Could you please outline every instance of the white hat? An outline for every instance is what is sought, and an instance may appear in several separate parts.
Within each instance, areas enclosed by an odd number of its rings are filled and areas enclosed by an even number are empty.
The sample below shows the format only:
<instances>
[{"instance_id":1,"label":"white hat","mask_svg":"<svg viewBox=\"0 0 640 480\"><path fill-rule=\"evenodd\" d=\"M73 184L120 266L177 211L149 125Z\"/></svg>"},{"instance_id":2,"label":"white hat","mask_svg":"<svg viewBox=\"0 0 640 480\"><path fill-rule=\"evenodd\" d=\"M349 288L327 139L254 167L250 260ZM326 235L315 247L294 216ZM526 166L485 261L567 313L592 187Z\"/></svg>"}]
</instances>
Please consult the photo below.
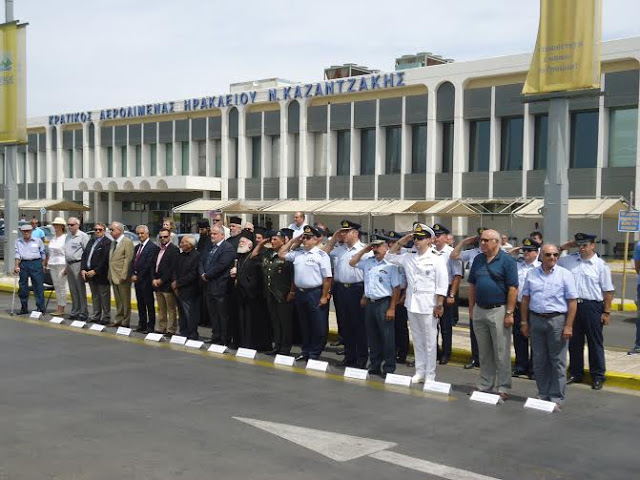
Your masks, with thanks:
<instances>
[{"instance_id":1,"label":"white hat","mask_svg":"<svg viewBox=\"0 0 640 480\"><path fill-rule=\"evenodd\" d=\"M66 221L61 217L57 217L50 223L53 225L61 225L66 226Z\"/></svg>"},{"instance_id":2,"label":"white hat","mask_svg":"<svg viewBox=\"0 0 640 480\"><path fill-rule=\"evenodd\" d=\"M33 230L33 226L32 228L31 224L28 223L23 225L20 228L21 231L29 231Z\"/></svg>"}]
</instances>

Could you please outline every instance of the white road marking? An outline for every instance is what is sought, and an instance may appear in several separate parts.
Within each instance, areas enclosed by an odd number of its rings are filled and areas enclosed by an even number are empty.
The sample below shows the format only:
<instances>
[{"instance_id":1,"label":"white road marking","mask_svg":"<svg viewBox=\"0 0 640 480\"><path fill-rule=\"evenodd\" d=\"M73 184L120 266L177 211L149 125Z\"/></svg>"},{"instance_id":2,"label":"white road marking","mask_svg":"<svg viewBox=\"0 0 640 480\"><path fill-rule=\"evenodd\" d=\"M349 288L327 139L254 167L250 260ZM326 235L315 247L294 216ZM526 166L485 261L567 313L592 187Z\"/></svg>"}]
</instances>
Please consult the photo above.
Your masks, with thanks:
<instances>
[{"instance_id":1,"label":"white road marking","mask_svg":"<svg viewBox=\"0 0 640 480\"><path fill-rule=\"evenodd\" d=\"M282 438L339 462L348 461L374 453L398 445L394 443L360 437L289 425L239 417L232 417L235 419L253 426Z\"/></svg>"},{"instance_id":2,"label":"white road marking","mask_svg":"<svg viewBox=\"0 0 640 480\"><path fill-rule=\"evenodd\" d=\"M468 471L447 466L412 457L388 451L379 451L368 456L376 459L406 468L441 477L450 480L499 480L494 477L487 476Z\"/></svg>"}]
</instances>

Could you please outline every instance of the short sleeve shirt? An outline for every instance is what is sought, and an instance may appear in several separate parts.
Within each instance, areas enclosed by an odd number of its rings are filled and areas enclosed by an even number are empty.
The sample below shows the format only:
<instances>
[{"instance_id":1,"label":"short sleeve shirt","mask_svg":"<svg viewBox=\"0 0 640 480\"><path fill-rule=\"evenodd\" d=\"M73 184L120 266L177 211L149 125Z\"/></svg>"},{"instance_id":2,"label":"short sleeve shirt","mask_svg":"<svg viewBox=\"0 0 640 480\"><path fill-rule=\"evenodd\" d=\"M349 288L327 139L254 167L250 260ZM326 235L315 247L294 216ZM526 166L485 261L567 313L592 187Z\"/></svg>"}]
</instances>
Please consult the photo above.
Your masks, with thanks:
<instances>
[{"instance_id":1,"label":"short sleeve shirt","mask_svg":"<svg viewBox=\"0 0 640 480\"><path fill-rule=\"evenodd\" d=\"M391 296L395 287L401 286L402 282L398 266L387 261L386 256L380 262L374 257L370 257L359 261L356 267L363 272L364 277L365 297L373 299L378 299Z\"/></svg>"},{"instance_id":2,"label":"short sleeve shirt","mask_svg":"<svg viewBox=\"0 0 640 480\"><path fill-rule=\"evenodd\" d=\"M583 260L578 253L561 257L558 263L561 266L569 270L574 276L578 293L578 298L582 299L598 301L603 301L603 292L615 291L612 281L610 268L596 253L589 260Z\"/></svg>"},{"instance_id":3,"label":"short sleeve shirt","mask_svg":"<svg viewBox=\"0 0 640 480\"><path fill-rule=\"evenodd\" d=\"M481 254L476 257L471 268L468 279L469 283L474 285L476 304L481 305L491 305L506 304L507 300L507 294L509 287L518 287L518 275L516 261L508 254L501 250L499 250L495 258L488 264L486 254Z\"/></svg>"},{"instance_id":4,"label":"short sleeve shirt","mask_svg":"<svg viewBox=\"0 0 640 480\"><path fill-rule=\"evenodd\" d=\"M321 249L316 246L308 250L300 249L287 253L285 260L293 262L294 270L294 282L297 288L313 288L322 286L324 279L332 277L331 263L329 255Z\"/></svg>"},{"instance_id":5,"label":"short sleeve shirt","mask_svg":"<svg viewBox=\"0 0 640 480\"><path fill-rule=\"evenodd\" d=\"M556 266L548 274L544 272L542 266L539 266L528 273L521 289L523 294L530 297L529 309L533 312L546 314L555 312L566 313L568 310L567 300L579 298L577 292L574 278L571 272L560 266Z\"/></svg>"}]
</instances>

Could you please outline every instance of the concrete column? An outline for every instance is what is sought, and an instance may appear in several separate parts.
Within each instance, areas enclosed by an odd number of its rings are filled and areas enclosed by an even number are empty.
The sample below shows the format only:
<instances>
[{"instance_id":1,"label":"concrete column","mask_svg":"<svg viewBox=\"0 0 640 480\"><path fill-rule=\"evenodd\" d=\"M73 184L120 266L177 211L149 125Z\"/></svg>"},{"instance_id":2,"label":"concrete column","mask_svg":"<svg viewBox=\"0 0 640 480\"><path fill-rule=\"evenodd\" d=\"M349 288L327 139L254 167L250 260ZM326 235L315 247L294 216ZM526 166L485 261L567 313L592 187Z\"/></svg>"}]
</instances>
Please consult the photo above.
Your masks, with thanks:
<instances>
[{"instance_id":1,"label":"concrete column","mask_svg":"<svg viewBox=\"0 0 640 480\"><path fill-rule=\"evenodd\" d=\"M375 176L374 181L374 199L378 200L378 177L385 173L385 153L386 155L385 129L380 126L380 100L376 99L375 130L375 168L374 172Z\"/></svg>"},{"instance_id":2,"label":"concrete column","mask_svg":"<svg viewBox=\"0 0 640 480\"><path fill-rule=\"evenodd\" d=\"M261 170L259 174L261 188L260 199L264 201L264 178L273 176L272 168L271 147L271 137L265 136L265 113L261 111L261 140L260 144L261 154Z\"/></svg>"},{"instance_id":3,"label":"concrete column","mask_svg":"<svg viewBox=\"0 0 640 480\"><path fill-rule=\"evenodd\" d=\"M112 191L108 191L110 192L107 192L108 197L107 214L108 219L109 217L109 222L116 220L114 217L115 212L114 211L114 199L115 193Z\"/></svg>"},{"instance_id":4,"label":"concrete column","mask_svg":"<svg viewBox=\"0 0 640 480\"><path fill-rule=\"evenodd\" d=\"M452 198L461 198L462 192L462 173L468 170L468 129L464 117L464 83L461 81L453 83L455 88L454 125L453 165L453 175Z\"/></svg>"},{"instance_id":5,"label":"concrete column","mask_svg":"<svg viewBox=\"0 0 640 480\"><path fill-rule=\"evenodd\" d=\"M97 121L94 124L94 136L95 134L94 143L94 158L95 156L94 165L94 178L97 179L104 178L106 170L103 165L104 157L106 154L103 150L101 140L101 122Z\"/></svg>"},{"instance_id":6,"label":"concrete column","mask_svg":"<svg viewBox=\"0 0 640 480\"><path fill-rule=\"evenodd\" d=\"M280 148L279 171L279 198L288 198L288 194L287 190L288 186L288 161L290 148L289 143L290 138L288 131L288 104L285 102L280 102Z\"/></svg>"},{"instance_id":7,"label":"concrete column","mask_svg":"<svg viewBox=\"0 0 640 480\"><path fill-rule=\"evenodd\" d=\"M298 166L299 178L299 198L306 200L306 190L307 178L310 174L309 163L311 157L309 150L310 145L309 138L309 134L307 130L307 101L299 100L300 109L299 112L299 124L300 129L299 134L299 162Z\"/></svg>"},{"instance_id":8,"label":"concrete column","mask_svg":"<svg viewBox=\"0 0 640 480\"><path fill-rule=\"evenodd\" d=\"M64 174L64 151L62 142L63 140L62 129L58 127L56 130L57 145L56 158L56 173L57 193L56 198L59 199L63 198L63 191L65 175Z\"/></svg>"},{"instance_id":9,"label":"concrete column","mask_svg":"<svg viewBox=\"0 0 640 480\"><path fill-rule=\"evenodd\" d=\"M361 154L360 149L360 143L361 143L359 130L355 129L355 122L354 118L355 114L355 102L351 102L350 107L351 111L350 116L350 166L349 189L349 199L353 199L353 180L355 175L359 175L360 171L360 158Z\"/></svg>"},{"instance_id":10,"label":"concrete column","mask_svg":"<svg viewBox=\"0 0 640 480\"><path fill-rule=\"evenodd\" d=\"M530 104L528 103L524 105L523 130L523 159L522 192L522 197L527 199L527 179L528 171L533 169L534 157L535 135L535 120L534 116L530 114Z\"/></svg>"},{"instance_id":11,"label":"concrete column","mask_svg":"<svg viewBox=\"0 0 640 480\"><path fill-rule=\"evenodd\" d=\"M325 188L326 194L325 196L326 200L330 200L330 181L331 175L337 175L337 142L333 132L331 130L331 107L329 103L327 106L326 145L326 157L325 180Z\"/></svg>"},{"instance_id":12,"label":"concrete column","mask_svg":"<svg viewBox=\"0 0 640 480\"><path fill-rule=\"evenodd\" d=\"M495 86L491 87L490 128L490 143L489 166L489 179L488 194L489 198L494 198L493 181L493 176L494 172L500 171L501 140L501 119L495 116Z\"/></svg>"},{"instance_id":13,"label":"concrete column","mask_svg":"<svg viewBox=\"0 0 640 480\"><path fill-rule=\"evenodd\" d=\"M401 158L400 181L400 198L404 200L405 192L405 175L411 172L411 166L412 152L411 148L412 142L412 126L406 123L406 106L407 96L402 96L401 117Z\"/></svg>"},{"instance_id":14,"label":"concrete column","mask_svg":"<svg viewBox=\"0 0 640 480\"><path fill-rule=\"evenodd\" d=\"M85 122L82 126L83 135L82 158L82 177L86 179L91 178L90 171L91 160L90 141L89 137L90 133L89 123Z\"/></svg>"},{"instance_id":15,"label":"concrete column","mask_svg":"<svg viewBox=\"0 0 640 480\"><path fill-rule=\"evenodd\" d=\"M248 175L249 167L248 167L250 159L248 153L247 143L248 141L246 134L246 115L247 113L245 108L237 107L238 111L238 176L237 174L238 182L238 198L245 198L245 182Z\"/></svg>"},{"instance_id":16,"label":"concrete column","mask_svg":"<svg viewBox=\"0 0 640 480\"><path fill-rule=\"evenodd\" d=\"M596 171L596 188L595 197L600 199L602 190L602 171L603 167L606 167L609 141L609 121L608 108L605 108L604 103L604 95L598 96L599 104L598 139ZM605 74L601 73L601 86L603 92L605 88Z\"/></svg>"},{"instance_id":17,"label":"concrete column","mask_svg":"<svg viewBox=\"0 0 640 480\"><path fill-rule=\"evenodd\" d=\"M230 176L230 167L232 160L230 157L230 148L229 127L229 115L228 108L225 107L221 109L221 172L222 182L221 199L227 200L229 194L228 183Z\"/></svg>"},{"instance_id":18,"label":"concrete column","mask_svg":"<svg viewBox=\"0 0 640 480\"><path fill-rule=\"evenodd\" d=\"M52 194L53 190L52 185L55 179L54 172L55 153L52 148L53 140L53 136L55 133L56 128L52 126L47 126L45 129L45 140L46 144L45 151L45 168L46 198L52 198Z\"/></svg>"},{"instance_id":19,"label":"concrete column","mask_svg":"<svg viewBox=\"0 0 640 480\"><path fill-rule=\"evenodd\" d=\"M426 177L426 186L425 199L432 200L435 198L435 191L436 173L442 170L440 165L439 167L439 162L442 157L442 140L441 129L438 124L436 115L437 109L437 93L436 84L431 85L427 85L428 91L427 126L427 140Z\"/></svg>"}]
</instances>

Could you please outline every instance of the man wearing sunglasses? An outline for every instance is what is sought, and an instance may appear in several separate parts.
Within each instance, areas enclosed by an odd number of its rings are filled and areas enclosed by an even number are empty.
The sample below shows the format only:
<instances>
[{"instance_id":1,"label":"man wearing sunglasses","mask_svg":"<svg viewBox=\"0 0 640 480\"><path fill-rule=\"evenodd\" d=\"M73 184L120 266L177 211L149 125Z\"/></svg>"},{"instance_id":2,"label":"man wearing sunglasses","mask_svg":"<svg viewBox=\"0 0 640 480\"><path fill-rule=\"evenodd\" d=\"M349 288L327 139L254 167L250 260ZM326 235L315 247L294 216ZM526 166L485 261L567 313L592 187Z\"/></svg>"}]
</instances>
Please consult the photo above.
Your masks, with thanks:
<instances>
[{"instance_id":1,"label":"man wearing sunglasses","mask_svg":"<svg viewBox=\"0 0 640 480\"><path fill-rule=\"evenodd\" d=\"M106 325L110 324L111 297L111 289L108 278L109 264L109 255L111 247L111 241L106 235L106 225L100 221L94 224L94 238L90 239L83 254L81 264L81 274L84 280L89 284L92 296L93 313L90 318L92 322Z\"/></svg>"},{"instance_id":2,"label":"man wearing sunglasses","mask_svg":"<svg viewBox=\"0 0 640 480\"><path fill-rule=\"evenodd\" d=\"M448 272L445 260L440 256L436 255L431 247L435 235L433 230L425 224L415 222L413 231L403 237L391 247L386 257L390 263L401 266L405 271L407 282L405 305L408 311L409 323L413 338L416 372L412 379L412 383L434 382L437 357L437 350L438 322L444 311L444 302L447 295L448 285ZM412 238L416 252L407 252L401 253L401 248L406 246Z\"/></svg>"},{"instance_id":3,"label":"man wearing sunglasses","mask_svg":"<svg viewBox=\"0 0 640 480\"><path fill-rule=\"evenodd\" d=\"M67 276L72 302L72 310L69 319L86 321L88 317L88 311L85 282L81 272L81 262L83 254L89 242L89 238L87 234L80 230L80 222L78 218L74 217L69 217L67 223L69 231L66 237L63 250L65 255L66 265L65 272Z\"/></svg>"},{"instance_id":4,"label":"man wearing sunglasses","mask_svg":"<svg viewBox=\"0 0 640 480\"><path fill-rule=\"evenodd\" d=\"M559 255L559 251L555 245L546 244L541 248L542 264L528 273L522 286L521 319L521 329L523 336L531 338L535 377L540 399L555 402L560 409L565 401L567 347L569 339L571 338L577 303L577 291L573 275L567 270L557 264Z\"/></svg>"}]
</instances>

